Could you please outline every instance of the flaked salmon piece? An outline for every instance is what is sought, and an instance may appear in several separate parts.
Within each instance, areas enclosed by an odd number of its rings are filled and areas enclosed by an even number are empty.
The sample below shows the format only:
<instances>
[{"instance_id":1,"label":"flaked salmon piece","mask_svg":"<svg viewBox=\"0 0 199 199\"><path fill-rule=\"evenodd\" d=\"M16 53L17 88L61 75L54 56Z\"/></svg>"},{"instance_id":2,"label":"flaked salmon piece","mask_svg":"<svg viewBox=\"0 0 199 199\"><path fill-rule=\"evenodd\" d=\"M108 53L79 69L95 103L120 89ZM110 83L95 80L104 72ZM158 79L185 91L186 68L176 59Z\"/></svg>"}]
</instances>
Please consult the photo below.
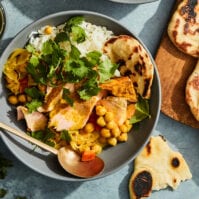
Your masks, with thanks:
<instances>
[{"instance_id":1,"label":"flaked salmon piece","mask_svg":"<svg viewBox=\"0 0 199 199\"><path fill-rule=\"evenodd\" d=\"M47 125L47 121L48 121L46 117L46 116L41 113L36 111L31 113L30 113L26 107L22 106L18 106L17 109L17 118L18 120L25 119L27 126L30 131L35 132L33 131L43 130L45 129Z\"/></svg>"},{"instance_id":2,"label":"flaked salmon piece","mask_svg":"<svg viewBox=\"0 0 199 199\"><path fill-rule=\"evenodd\" d=\"M56 87L48 87L47 90L47 94L45 96L44 102L43 106L38 109L41 112L49 112L53 110L57 104L61 99L62 98L63 88L66 88L70 90L70 92L74 92L74 84L72 83L68 83L64 85L65 86L61 85Z\"/></svg>"},{"instance_id":3,"label":"flaked salmon piece","mask_svg":"<svg viewBox=\"0 0 199 199\"><path fill-rule=\"evenodd\" d=\"M97 105L101 105L105 107L107 111L109 111L113 113L114 115L114 121L119 125L121 125L126 121L127 117L127 100L125 98L121 97L116 97L110 96L106 98L99 101L98 101Z\"/></svg>"},{"instance_id":4,"label":"flaked salmon piece","mask_svg":"<svg viewBox=\"0 0 199 199\"><path fill-rule=\"evenodd\" d=\"M130 119L135 113L136 109L135 104L131 103L133 104L129 104L127 107L127 119Z\"/></svg>"},{"instance_id":5,"label":"flaked salmon piece","mask_svg":"<svg viewBox=\"0 0 199 199\"><path fill-rule=\"evenodd\" d=\"M74 102L73 106L70 106L65 104L61 104L55 107L55 109L49 114L50 116L50 121L48 125L50 127L54 127L57 131L68 130L77 130L83 128L87 122L96 104L101 98L100 94L99 96L94 96L89 99L90 100L79 102Z\"/></svg>"},{"instance_id":6,"label":"flaked salmon piece","mask_svg":"<svg viewBox=\"0 0 199 199\"><path fill-rule=\"evenodd\" d=\"M111 91L111 93L115 96L119 97L123 97L132 102L137 102L137 96L134 87L130 78L128 77L119 77L110 80L104 83L100 84L100 88Z\"/></svg>"}]
</instances>

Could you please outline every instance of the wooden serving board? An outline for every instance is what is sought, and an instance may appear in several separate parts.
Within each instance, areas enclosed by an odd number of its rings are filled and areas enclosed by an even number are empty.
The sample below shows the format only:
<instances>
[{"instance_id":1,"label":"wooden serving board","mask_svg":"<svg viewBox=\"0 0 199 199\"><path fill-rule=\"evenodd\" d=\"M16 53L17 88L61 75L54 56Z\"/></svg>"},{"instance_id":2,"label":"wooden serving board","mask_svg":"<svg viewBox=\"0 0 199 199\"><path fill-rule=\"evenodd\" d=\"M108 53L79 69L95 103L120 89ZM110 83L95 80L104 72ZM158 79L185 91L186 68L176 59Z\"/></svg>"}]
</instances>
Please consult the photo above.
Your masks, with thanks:
<instances>
[{"instance_id":1,"label":"wooden serving board","mask_svg":"<svg viewBox=\"0 0 199 199\"><path fill-rule=\"evenodd\" d=\"M161 111L166 115L180 122L195 128L199 128L199 123L193 116L185 100L185 88L187 80L196 65L197 59L185 54L177 49L170 40L167 33L166 29L163 36L155 58L155 62L156 62L160 78L161 84L162 96L162 100Z\"/></svg>"}]
</instances>

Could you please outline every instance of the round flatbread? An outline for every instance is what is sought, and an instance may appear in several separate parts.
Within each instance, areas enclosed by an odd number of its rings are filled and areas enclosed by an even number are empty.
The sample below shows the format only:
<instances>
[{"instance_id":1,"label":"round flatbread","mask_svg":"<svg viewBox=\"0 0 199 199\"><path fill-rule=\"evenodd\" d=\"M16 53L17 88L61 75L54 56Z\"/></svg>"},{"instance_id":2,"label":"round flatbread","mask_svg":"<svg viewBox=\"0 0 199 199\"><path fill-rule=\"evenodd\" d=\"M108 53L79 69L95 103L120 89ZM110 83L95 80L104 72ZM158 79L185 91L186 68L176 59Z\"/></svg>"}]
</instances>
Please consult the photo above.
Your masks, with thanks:
<instances>
[{"instance_id":1,"label":"round flatbread","mask_svg":"<svg viewBox=\"0 0 199 199\"><path fill-rule=\"evenodd\" d=\"M170 38L173 43L177 48L185 53L190 55L194 57L199 57L199 1L197 0L182 0L175 11L169 23L168 28L168 34Z\"/></svg>"},{"instance_id":2,"label":"round flatbread","mask_svg":"<svg viewBox=\"0 0 199 199\"><path fill-rule=\"evenodd\" d=\"M154 68L150 57L145 49L138 40L130 36L125 35L121 35L112 38L107 41L104 46L104 53L106 53L111 60L112 62L121 64L120 65L120 71L122 75L129 76L137 93L146 99L149 99L151 94L151 88L154 72Z\"/></svg>"},{"instance_id":3,"label":"round flatbread","mask_svg":"<svg viewBox=\"0 0 199 199\"><path fill-rule=\"evenodd\" d=\"M189 77L186 84L185 94L185 98L187 103L188 104L193 115L198 122L199 120L199 58L195 68L192 73Z\"/></svg>"}]
</instances>

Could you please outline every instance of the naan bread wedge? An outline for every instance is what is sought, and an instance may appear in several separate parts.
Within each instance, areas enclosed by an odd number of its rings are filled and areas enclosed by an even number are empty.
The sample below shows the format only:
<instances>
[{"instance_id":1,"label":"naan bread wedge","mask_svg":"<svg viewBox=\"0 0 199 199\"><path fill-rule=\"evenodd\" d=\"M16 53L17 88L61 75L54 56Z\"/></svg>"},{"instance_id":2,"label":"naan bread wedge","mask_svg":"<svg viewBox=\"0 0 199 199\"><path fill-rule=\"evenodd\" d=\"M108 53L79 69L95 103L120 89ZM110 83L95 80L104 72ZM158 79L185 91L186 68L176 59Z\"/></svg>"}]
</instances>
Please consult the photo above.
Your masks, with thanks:
<instances>
[{"instance_id":1,"label":"naan bread wedge","mask_svg":"<svg viewBox=\"0 0 199 199\"><path fill-rule=\"evenodd\" d=\"M198 60L195 68L189 77L186 84L185 94L185 98L187 103L188 104L193 115L198 122L199 120L199 58Z\"/></svg>"},{"instance_id":2,"label":"naan bread wedge","mask_svg":"<svg viewBox=\"0 0 199 199\"><path fill-rule=\"evenodd\" d=\"M125 76L127 75L130 77L134 87L137 93L141 95L144 99L149 99L151 94L151 87L153 79L154 69L153 65L151 61L150 57L147 52L138 40L130 36L125 35L121 35L119 36L113 37L106 42L103 49L104 53L110 58L112 62L121 64L121 71L120 69L121 74Z\"/></svg>"},{"instance_id":3,"label":"naan bread wedge","mask_svg":"<svg viewBox=\"0 0 199 199\"><path fill-rule=\"evenodd\" d=\"M152 190L158 190L163 189L169 186L174 189L178 187L181 181L185 181L193 177L186 162L182 155L178 152L172 150L169 146L166 140L161 136L152 136L147 144L143 150L137 157L135 160L134 171L129 181L129 190L131 199L138 199L150 196Z\"/></svg>"},{"instance_id":4,"label":"naan bread wedge","mask_svg":"<svg viewBox=\"0 0 199 199\"><path fill-rule=\"evenodd\" d=\"M177 48L185 53L190 55L194 57L199 57L199 1L197 0L182 0L180 4L177 7L169 23L168 28L168 34L170 38L173 43Z\"/></svg>"}]
</instances>

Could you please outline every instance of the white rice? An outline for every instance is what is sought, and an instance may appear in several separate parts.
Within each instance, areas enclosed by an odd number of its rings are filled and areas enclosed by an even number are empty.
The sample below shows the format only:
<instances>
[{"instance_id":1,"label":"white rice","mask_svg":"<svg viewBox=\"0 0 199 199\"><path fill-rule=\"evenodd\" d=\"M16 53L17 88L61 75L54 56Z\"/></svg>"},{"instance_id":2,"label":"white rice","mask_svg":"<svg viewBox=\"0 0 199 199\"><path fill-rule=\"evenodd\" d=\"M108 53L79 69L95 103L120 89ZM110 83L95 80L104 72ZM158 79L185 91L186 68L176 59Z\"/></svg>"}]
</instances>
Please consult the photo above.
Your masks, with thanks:
<instances>
[{"instance_id":1,"label":"white rice","mask_svg":"<svg viewBox=\"0 0 199 199\"><path fill-rule=\"evenodd\" d=\"M83 21L81 25L80 25L85 31L86 35L86 39L84 42L80 43L72 42L72 44L78 48L81 53L81 56L85 56L86 53L96 50L97 51L102 52L102 48L104 44L109 38L113 36L113 32L109 30L105 27L95 25L88 22ZM41 29L36 32L32 32L30 36L30 43L34 46L36 50L41 51L42 45L45 42L50 39L54 39L57 33L58 33L63 30L63 25L61 25L57 27L52 27L52 33L50 34L45 34L45 30L46 26L41 28ZM60 47L68 51L70 51L70 46L69 42L60 42ZM38 37L34 37L35 33L36 35L38 32L39 36Z\"/></svg>"}]
</instances>

